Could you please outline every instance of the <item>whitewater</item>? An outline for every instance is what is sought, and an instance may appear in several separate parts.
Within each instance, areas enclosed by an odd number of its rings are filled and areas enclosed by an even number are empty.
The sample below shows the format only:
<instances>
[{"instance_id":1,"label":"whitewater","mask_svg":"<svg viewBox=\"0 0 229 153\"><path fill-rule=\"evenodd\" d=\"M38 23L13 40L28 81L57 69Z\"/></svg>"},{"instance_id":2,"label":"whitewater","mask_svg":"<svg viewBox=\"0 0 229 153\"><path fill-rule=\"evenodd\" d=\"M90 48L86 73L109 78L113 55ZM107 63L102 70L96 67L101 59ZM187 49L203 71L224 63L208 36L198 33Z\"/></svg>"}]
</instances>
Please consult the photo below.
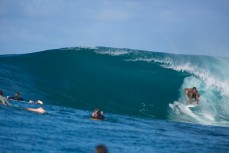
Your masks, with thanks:
<instances>
[{"instance_id":1,"label":"whitewater","mask_svg":"<svg viewBox=\"0 0 229 153\"><path fill-rule=\"evenodd\" d=\"M47 113L43 115L29 112L22 109L17 109L4 106L0 106L1 118L1 128L0 137L2 152L87 152L93 152L93 147L99 143L106 144L112 152L194 152L228 152L229 146L229 58L195 55L181 55L139 50L102 47L89 48L85 47L72 47L43 51L34 53L14 55L0 55L0 89L4 91L5 96L14 94L15 91L19 91L24 99L40 99L45 102L44 107ZM184 88L191 88L196 86L200 94L199 106L189 109L170 109L169 104L179 103L187 106L187 98L184 94ZM93 121L88 118L94 108L99 108L105 112L106 121ZM14 151L15 146L18 150Z\"/></svg>"}]
</instances>

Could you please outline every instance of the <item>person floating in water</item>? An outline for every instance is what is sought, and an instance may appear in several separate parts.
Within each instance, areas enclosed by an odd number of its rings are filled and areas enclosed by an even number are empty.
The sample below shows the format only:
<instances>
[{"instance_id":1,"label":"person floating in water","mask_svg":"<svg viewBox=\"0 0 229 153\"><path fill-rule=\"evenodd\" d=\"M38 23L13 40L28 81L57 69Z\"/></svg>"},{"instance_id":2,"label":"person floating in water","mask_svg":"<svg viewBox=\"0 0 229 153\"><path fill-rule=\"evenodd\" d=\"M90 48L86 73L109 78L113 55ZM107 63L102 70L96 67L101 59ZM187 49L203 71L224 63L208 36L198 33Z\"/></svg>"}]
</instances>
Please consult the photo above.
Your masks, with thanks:
<instances>
[{"instance_id":1,"label":"person floating in water","mask_svg":"<svg viewBox=\"0 0 229 153\"><path fill-rule=\"evenodd\" d=\"M192 87L194 88L185 88L184 91L184 95L186 95L186 93L189 98L189 103L192 104L192 100L190 99L195 98L195 100L197 103L198 105L199 101L199 96L200 96L197 89L195 88L197 87Z\"/></svg>"},{"instance_id":2,"label":"person floating in water","mask_svg":"<svg viewBox=\"0 0 229 153\"><path fill-rule=\"evenodd\" d=\"M0 90L0 104L11 106L14 106L12 104L8 102L7 98L3 97L3 92L4 91Z\"/></svg>"},{"instance_id":3,"label":"person floating in water","mask_svg":"<svg viewBox=\"0 0 229 153\"><path fill-rule=\"evenodd\" d=\"M91 118L96 119L103 120L104 118L103 112L98 109L95 109L93 113L92 114Z\"/></svg>"},{"instance_id":4,"label":"person floating in water","mask_svg":"<svg viewBox=\"0 0 229 153\"><path fill-rule=\"evenodd\" d=\"M20 97L20 93L19 92L15 92L15 95L13 96L7 96L7 99L12 100L20 101L24 101L26 100ZM40 100L38 100L35 102L31 100L28 102L31 103L43 105L43 102Z\"/></svg>"},{"instance_id":5,"label":"person floating in water","mask_svg":"<svg viewBox=\"0 0 229 153\"><path fill-rule=\"evenodd\" d=\"M11 106L13 106L8 100L7 98L3 97L3 92L4 91L0 90L0 104ZM42 114L47 112L41 107L38 108L21 108L23 109L34 112ZM21 107L17 107L15 108L19 108Z\"/></svg>"},{"instance_id":6,"label":"person floating in water","mask_svg":"<svg viewBox=\"0 0 229 153\"><path fill-rule=\"evenodd\" d=\"M19 92L15 92L15 95L13 96L8 96L7 99L20 101L24 101L24 99L20 97L20 93Z\"/></svg>"}]
</instances>

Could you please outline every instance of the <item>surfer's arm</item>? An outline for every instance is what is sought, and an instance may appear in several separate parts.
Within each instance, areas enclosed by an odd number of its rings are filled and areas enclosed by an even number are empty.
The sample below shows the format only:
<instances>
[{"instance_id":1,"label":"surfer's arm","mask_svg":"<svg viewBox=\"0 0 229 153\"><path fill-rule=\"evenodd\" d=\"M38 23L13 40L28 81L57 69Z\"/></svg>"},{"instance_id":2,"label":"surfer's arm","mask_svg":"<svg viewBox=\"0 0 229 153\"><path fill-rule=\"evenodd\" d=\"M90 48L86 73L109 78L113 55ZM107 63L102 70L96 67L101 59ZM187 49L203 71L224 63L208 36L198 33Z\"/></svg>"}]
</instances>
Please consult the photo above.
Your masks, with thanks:
<instances>
[{"instance_id":1,"label":"surfer's arm","mask_svg":"<svg viewBox=\"0 0 229 153\"><path fill-rule=\"evenodd\" d=\"M12 106L13 106L5 97L4 100L5 105Z\"/></svg>"},{"instance_id":2,"label":"surfer's arm","mask_svg":"<svg viewBox=\"0 0 229 153\"><path fill-rule=\"evenodd\" d=\"M7 96L7 99L11 99L10 100L14 98L15 97L9 96Z\"/></svg>"},{"instance_id":3,"label":"surfer's arm","mask_svg":"<svg viewBox=\"0 0 229 153\"><path fill-rule=\"evenodd\" d=\"M184 91L184 96L185 96L187 91L191 91L190 90L189 88L185 88Z\"/></svg>"},{"instance_id":4,"label":"surfer's arm","mask_svg":"<svg viewBox=\"0 0 229 153\"><path fill-rule=\"evenodd\" d=\"M5 102L4 98L1 96L0 97L0 102L4 105L6 105Z\"/></svg>"},{"instance_id":5,"label":"surfer's arm","mask_svg":"<svg viewBox=\"0 0 229 153\"><path fill-rule=\"evenodd\" d=\"M0 101L3 105L7 105L12 106L5 97L0 97Z\"/></svg>"}]
</instances>

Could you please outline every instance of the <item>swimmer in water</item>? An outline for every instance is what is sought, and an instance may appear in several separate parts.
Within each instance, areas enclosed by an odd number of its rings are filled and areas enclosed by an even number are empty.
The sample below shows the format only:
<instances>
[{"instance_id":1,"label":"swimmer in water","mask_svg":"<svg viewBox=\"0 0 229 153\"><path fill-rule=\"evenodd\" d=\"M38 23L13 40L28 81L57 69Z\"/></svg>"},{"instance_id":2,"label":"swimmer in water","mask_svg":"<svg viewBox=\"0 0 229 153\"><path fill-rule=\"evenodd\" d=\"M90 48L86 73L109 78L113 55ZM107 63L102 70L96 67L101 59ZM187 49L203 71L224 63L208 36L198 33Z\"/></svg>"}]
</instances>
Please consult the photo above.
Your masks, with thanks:
<instances>
[{"instance_id":1,"label":"swimmer in water","mask_svg":"<svg viewBox=\"0 0 229 153\"><path fill-rule=\"evenodd\" d=\"M98 109L95 109L93 113L92 114L91 118L103 120L104 118L103 112Z\"/></svg>"},{"instance_id":2,"label":"swimmer in water","mask_svg":"<svg viewBox=\"0 0 229 153\"><path fill-rule=\"evenodd\" d=\"M3 91L1 89L0 91L0 104L11 106L14 106L7 100L8 99L3 96Z\"/></svg>"},{"instance_id":3,"label":"swimmer in water","mask_svg":"<svg viewBox=\"0 0 229 153\"><path fill-rule=\"evenodd\" d=\"M7 99L20 101L24 101L24 99L20 97L20 93L19 92L15 92L15 95L13 96L8 96Z\"/></svg>"}]
</instances>

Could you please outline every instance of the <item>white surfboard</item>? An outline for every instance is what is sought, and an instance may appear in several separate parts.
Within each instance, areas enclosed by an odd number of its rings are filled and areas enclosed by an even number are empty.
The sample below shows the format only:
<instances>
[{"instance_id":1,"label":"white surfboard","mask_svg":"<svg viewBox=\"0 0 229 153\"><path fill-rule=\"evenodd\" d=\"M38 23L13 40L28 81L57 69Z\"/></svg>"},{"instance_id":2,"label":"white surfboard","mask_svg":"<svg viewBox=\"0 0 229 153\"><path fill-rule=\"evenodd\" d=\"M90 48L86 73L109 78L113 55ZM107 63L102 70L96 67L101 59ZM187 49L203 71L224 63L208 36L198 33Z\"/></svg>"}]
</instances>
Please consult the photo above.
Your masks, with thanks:
<instances>
[{"instance_id":1,"label":"white surfboard","mask_svg":"<svg viewBox=\"0 0 229 153\"><path fill-rule=\"evenodd\" d=\"M187 113L185 112L191 112L191 110L187 107L185 107L187 106L183 104L175 101L173 105L174 108L177 107L181 110L180 111Z\"/></svg>"},{"instance_id":2,"label":"white surfboard","mask_svg":"<svg viewBox=\"0 0 229 153\"><path fill-rule=\"evenodd\" d=\"M188 115L189 116L198 120L199 120L197 116L190 108L191 107L186 107L188 106L179 102L175 101L173 104L169 104L170 108L176 112L177 112Z\"/></svg>"},{"instance_id":3,"label":"white surfboard","mask_svg":"<svg viewBox=\"0 0 229 153\"><path fill-rule=\"evenodd\" d=\"M197 101L193 101L195 102L192 102L192 104L188 104L186 107L190 108L198 106Z\"/></svg>"}]
</instances>

